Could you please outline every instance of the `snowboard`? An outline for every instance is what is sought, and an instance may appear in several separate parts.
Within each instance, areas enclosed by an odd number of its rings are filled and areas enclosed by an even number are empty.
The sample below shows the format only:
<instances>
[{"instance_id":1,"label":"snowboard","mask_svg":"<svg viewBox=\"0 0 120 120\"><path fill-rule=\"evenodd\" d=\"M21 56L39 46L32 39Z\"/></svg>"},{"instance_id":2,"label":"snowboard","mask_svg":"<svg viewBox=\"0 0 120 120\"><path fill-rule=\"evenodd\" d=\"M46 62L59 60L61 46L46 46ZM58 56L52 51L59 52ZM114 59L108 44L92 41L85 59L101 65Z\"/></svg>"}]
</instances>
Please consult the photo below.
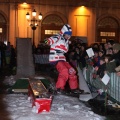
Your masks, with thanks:
<instances>
[{"instance_id":1,"label":"snowboard","mask_svg":"<svg viewBox=\"0 0 120 120\"><path fill-rule=\"evenodd\" d=\"M42 75L46 78L44 79L40 79L41 81L45 86L49 93L50 94L54 96L57 95L61 95L56 93L58 92L57 91L55 86L55 82L53 78L52 77L52 81L50 76L49 78L48 75ZM62 95L68 96L75 97L79 98L80 96L81 95L87 95L85 94L89 95L91 93L87 92L84 92L81 94L79 94L71 92L68 82L67 82L65 87L65 91L66 92L60 94Z\"/></svg>"},{"instance_id":2,"label":"snowboard","mask_svg":"<svg viewBox=\"0 0 120 120\"><path fill-rule=\"evenodd\" d=\"M52 92L52 93L54 96L57 95L63 95L73 97L79 98L80 95L82 95L91 94L88 92L84 92L80 94L80 93L74 93L70 91L72 90L65 90L65 91L61 93L57 93L57 91Z\"/></svg>"},{"instance_id":3,"label":"snowboard","mask_svg":"<svg viewBox=\"0 0 120 120\"><path fill-rule=\"evenodd\" d=\"M84 92L80 94L71 92L70 88L66 87L65 91L59 94L59 92L58 94L55 86L55 83L52 83L47 79L43 80L42 81L42 82L46 87L49 93L53 95L53 96L58 95L62 95L74 97L80 98L78 97L81 95L91 94L88 92ZM46 80L46 81L45 82L45 80ZM47 84L47 85L46 86L46 84Z\"/></svg>"},{"instance_id":4,"label":"snowboard","mask_svg":"<svg viewBox=\"0 0 120 120\"><path fill-rule=\"evenodd\" d=\"M70 91L66 91L66 92L61 94L68 96L80 98L78 97L81 95L91 94L87 92L79 93L74 93Z\"/></svg>"}]
</instances>

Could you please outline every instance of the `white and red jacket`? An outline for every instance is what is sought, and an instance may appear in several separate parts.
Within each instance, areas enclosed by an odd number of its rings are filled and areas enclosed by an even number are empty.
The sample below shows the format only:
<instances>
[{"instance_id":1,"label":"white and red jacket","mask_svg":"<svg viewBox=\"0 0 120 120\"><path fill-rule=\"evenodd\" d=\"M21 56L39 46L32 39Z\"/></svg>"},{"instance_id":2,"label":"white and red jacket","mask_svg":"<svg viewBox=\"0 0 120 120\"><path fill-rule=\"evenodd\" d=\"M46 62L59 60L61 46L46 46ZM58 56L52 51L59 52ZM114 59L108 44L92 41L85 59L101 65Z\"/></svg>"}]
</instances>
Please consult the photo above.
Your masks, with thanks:
<instances>
[{"instance_id":1,"label":"white and red jacket","mask_svg":"<svg viewBox=\"0 0 120 120\"><path fill-rule=\"evenodd\" d=\"M64 55L64 53L68 52L69 40L66 40L63 36L62 34L57 34L49 38L48 39L49 45L52 47L50 47L49 62L53 62L61 60L66 61L66 59Z\"/></svg>"}]
</instances>

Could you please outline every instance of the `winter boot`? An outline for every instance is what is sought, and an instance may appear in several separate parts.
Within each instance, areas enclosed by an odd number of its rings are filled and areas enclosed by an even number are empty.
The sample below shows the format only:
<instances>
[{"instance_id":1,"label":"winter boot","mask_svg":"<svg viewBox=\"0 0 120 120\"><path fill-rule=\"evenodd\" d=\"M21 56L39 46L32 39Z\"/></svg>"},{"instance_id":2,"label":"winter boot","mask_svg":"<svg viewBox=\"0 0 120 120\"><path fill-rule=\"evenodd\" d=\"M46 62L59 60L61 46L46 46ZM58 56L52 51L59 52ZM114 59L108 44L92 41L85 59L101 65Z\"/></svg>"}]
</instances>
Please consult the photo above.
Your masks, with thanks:
<instances>
[{"instance_id":1,"label":"winter boot","mask_svg":"<svg viewBox=\"0 0 120 120\"><path fill-rule=\"evenodd\" d=\"M58 95L65 94L65 90L63 89L59 89L61 88L57 89L57 93Z\"/></svg>"},{"instance_id":2,"label":"winter boot","mask_svg":"<svg viewBox=\"0 0 120 120\"><path fill-rule=\"evenodd\" d=\"M72 88L71 93L76 94L80 94L84 93L84 90L78 89L73 89Z\"/></svg>"}]
</instances>

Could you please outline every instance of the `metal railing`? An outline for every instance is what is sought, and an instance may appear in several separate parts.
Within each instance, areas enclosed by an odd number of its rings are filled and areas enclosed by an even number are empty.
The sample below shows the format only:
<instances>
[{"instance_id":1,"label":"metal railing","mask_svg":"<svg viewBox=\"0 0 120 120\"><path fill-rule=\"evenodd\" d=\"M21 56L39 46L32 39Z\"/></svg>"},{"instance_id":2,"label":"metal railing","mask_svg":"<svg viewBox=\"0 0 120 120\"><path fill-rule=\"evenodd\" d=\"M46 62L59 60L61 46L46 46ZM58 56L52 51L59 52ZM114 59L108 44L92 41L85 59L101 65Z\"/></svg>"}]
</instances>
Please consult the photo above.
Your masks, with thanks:
<instances>
[{"instance_id":1,"label":"metal railing","mask_svg":"<svg viewBox=\"0 0 120 120\"><path fill-rule=\"evenodd\" d=\"M47 54L39 54L41 55L34 54L35 63L38 64L48 64L49 62L49 55Z\"/></svg>"},{"instance_id":2,"label":"metal railing","mask_svg":"<svg viewBox=\"0 0 120 120\"><path fill-rule=\"evenodd\" d=\"M97 89L101 89L105 90L107 88L108 95L118 102L120 102L120 77L115 74L117 73L109 73L110 80L108 84L107 85L107 86L103 83L99 77L95 78L92 77L93 73L93 69L92 66L88 66L86 70L86 73L84 74L86 79L87 83L91 85L89 86L95 87Z\"/></svg>"}]
</instances>

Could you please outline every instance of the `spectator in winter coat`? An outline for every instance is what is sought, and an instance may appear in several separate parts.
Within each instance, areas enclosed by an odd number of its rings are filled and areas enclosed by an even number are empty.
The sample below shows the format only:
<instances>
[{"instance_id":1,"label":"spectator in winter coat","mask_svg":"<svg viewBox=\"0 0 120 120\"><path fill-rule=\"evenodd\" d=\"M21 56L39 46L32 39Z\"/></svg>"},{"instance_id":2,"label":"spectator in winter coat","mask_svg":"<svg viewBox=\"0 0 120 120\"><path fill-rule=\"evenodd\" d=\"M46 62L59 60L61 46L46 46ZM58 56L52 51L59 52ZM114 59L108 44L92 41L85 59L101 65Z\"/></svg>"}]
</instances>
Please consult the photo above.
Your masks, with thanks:
<instances>
[{"instance_id":1,"label":"spectator in winter coat","mask_svg":"<svg viewBox=\"0 0 120 120\"><path fill-rule=\"evenodd\" d=\"M106 73L110 73L115 72L116 65L115 61L112 57L112 55L108 54L109 55L105 55L105 59L106 67Z\"/></svg>"},{"instance_id":2,"label":"spectator in winter coat","mask_svg":"<svg viewBox=\"0 0 120 120\"><path fill-rule=\"evenodd\" d=\"M113 54L114 52L113 57L114 61L115 59L116 65L117 66L119 66L120 64L120 44L119 43L115 43L117 44L113 45Z\"/></svg>"},{"instance_id":3,"label":"spectator in winter coat","mask_svg":"<svg viewBox=\"0 0 120 120\"><path fill-rule=\"evenodd\" d=\"M76 67L79 65L80 61L80 50L77 46L75 49L74 58L76 62Z\"/></svg>"},{"instance_id":4,"label":"spectator in winter coat","mask_svg":"<svg viewBox=\"0 0 120 120\"><path fill-rule=\"evenodd\" d=\"M100 58L104 56L104 51L103 50L99 50L99 56Z\"/></svg>"},{"instance_id":5,"label":"spectator in winter coat","mask_svg":"<svg viewBox=\"0 0 120 120\"><path fill-rule=\"evenodd\" d=\"M71 65L75 68L77 67L77 60L75 58L75 51L70 51L68 57L69 57L69 61Z\"/></svg>"},{"instance_id":6,"label":"spectator in winter coat","mask_svg":"<svg viewBox=\"0 0 120 120\"><path fill-rule=\"evenodd\" d=\"M107 42L108 48L112 48L115 43L114 40L108 40Z\"/></svg>"},{"instance_id":7,"label":"spectator in winter coat","mask_svg":"<svg viewBox=\"0 0 120 120\"><path fill-rule=\"evenodd\" d=\"M108 51L109 47L107 43L106 43L104 44L105 54L109 54L109 49Z\"/></svg>"},{"instance_id":8,"label":"spectator in winter coat","mask_svg":"<svg viewBox=\"0 0 120 120\"><path fill-rule=\"evenodd\" d=\"M100 64L100 60L99 51L94 51L94 55L93 62L94 63L93 67L97 67L95 66L99 67Z\"/></svg>"},{"instance_id":9,"label":"spectator in winter coat","mask_svg":"<svg viewBox=\"0 0 120 120\"><path fill-rule=\"evenodd\" d=\"M108 49L108 54L114 55L113 54L113 48L112 47Z\"/></svg>"},{"instance_id":10,"label":"spectator in winter coat","mask_svg":"<svg viewBox=\"0 0 120 120\"><path fill-rule=\"evenodd\" d=\"M98 74L100 78L103 78L106 68L105 60L103 56L101 59L100 57L100 67L99 65L97 72L97 76Z\"/></svg>"},{"instance_id":11,"label":"spectator in winter coat","mask_svg":"<svg viewBox=\"0 0 120 120\"><path fill-rule=\"evenodd\" d=\"M83 44L81 46L80 54L80 58L81 68L84 69L82 68L86 67L86 57L87 55L86 50L86 46L87 45Z\"/></svg>"},{"instance_id":12,"label":"spectator in winter coat","mask_svg":"<svg viewBox=\"0 0 120 120\"><path fill-rule=\"evenodd\" d=\"M117 74L117 76L120 76L120 64L119 66L115 68L115 70Z\"/></svg>"}]
</instances>

